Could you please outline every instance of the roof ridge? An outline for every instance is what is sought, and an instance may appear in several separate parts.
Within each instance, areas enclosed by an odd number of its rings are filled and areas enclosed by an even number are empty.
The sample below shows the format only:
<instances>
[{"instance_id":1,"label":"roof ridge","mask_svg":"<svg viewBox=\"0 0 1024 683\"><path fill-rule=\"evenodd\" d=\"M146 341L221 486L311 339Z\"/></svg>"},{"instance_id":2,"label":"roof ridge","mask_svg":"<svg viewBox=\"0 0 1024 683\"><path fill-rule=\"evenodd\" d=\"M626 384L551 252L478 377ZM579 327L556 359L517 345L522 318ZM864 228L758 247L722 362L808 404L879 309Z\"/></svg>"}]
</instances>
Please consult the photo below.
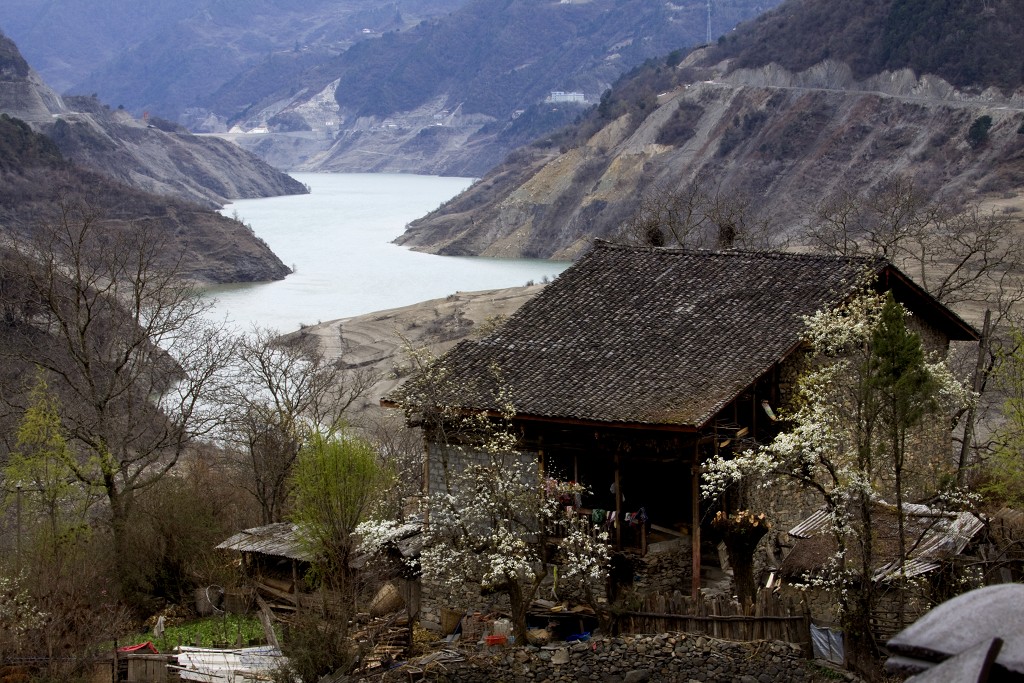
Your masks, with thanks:
<instances>
[{"instance_id":1,"label":"roof ridge","mask_svg":"<svg viewBox=\"0 0 1024 683\"><path fill-rule=\"evenodd\" d=\"M732 248L720 250L701 248L677 247L667 247L647 245L633 245L613 242L597 237L594 241L594 248L609 249L623 251L714 256L748 256L752 255L791 260L823 260L853 262L862 262L870 264L890 263L885 257L874 255L849 255L806 252L783 251L774 249L754 249Z\"/></svg>"}]
</instances>

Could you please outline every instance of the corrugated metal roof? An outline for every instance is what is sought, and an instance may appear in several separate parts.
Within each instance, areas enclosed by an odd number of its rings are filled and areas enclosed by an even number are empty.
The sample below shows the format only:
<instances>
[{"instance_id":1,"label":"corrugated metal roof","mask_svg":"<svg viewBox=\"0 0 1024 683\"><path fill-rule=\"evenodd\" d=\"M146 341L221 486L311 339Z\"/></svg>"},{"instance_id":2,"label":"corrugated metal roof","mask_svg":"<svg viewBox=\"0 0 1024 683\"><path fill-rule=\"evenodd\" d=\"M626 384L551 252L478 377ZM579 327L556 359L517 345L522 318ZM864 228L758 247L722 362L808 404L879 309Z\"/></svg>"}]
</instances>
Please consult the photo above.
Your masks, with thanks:
<instances>
[{"instance_id":1,"label":"corrugated metal roof","mask_svg":"<svg viewBox=\"0 0 1024 683\"><path fill-rule=\"evenodd\" d=\"M286 664L287 660L276 647L265 646L228 650L209 648L200 648L180 646L178 650L178 666L174 667L179 673L181 680L211 683L217 681L234 681L241 679L248 681L272 681L272 674Z\"/></svg>"},{"instance_id":2,"label":"corrugated metal roof","mask_svg":"<svg viewBox=\"0 0 1024 683\"><path fill-rule=\"evenodd\" d=\"M920 542L917 548L911 551L903 569L905 576L912 577L938 568L939 564L936 560L945 559L960 554L971 540L984 526L984 521L969 511L938 517L934 525L929 525L920 537ZM872 578L877 581L895 577L899 572L899 562L896 558L878 570ZM933 517L924 515L928 520Z\"/></svg>"},{"instance_id":3,"label":"corrugated metal roof","mask_svg":"<svg viewBox=\"0 0 1024 683\"><path fill-rule=\"evenodd\" d=\"M273 556L284 557L308 562L314 559L312 555L304 546L297 526L287 522L282 522L244 530L232 536L217 546L217 549L256 553Z\"/></svg>"},{"instance_id":4,"label":"corrugated metal roof","mask_svg":"<svg viewBox=\"0 0 1024 683\"><path fill-rule=\"evenodd\" d=\"M904 576L913 577L938 568L941 561L960 554L971 540L985 525L985 520L970 512L947 512L916 504L904 504L906 543L910 550L903 566ZM877 502L876 531L878 542L875 550L883 564L876 569L872 578L876 581L883 581L893 577L899 570L899 559L896 555L896 512L893 506ZM832 515L822 508L789 530L789 534L801 539L810 539L831 530ZM800 553L799 544L793 549L794 560Z\"/></svg>"},{"instance_id":5,"label":"corrugated metal roof","mask_svg":"<svg viewBox=\"0 0 1024 683\"><path fill-rule=\"evenodd\" d=\"M796 526L789 530L788 534L801 538L809 538L814 536L823 531L830 530L831 515L828 511L823 509L816 512L801 522Z\"/></svg>"}]
</instances>

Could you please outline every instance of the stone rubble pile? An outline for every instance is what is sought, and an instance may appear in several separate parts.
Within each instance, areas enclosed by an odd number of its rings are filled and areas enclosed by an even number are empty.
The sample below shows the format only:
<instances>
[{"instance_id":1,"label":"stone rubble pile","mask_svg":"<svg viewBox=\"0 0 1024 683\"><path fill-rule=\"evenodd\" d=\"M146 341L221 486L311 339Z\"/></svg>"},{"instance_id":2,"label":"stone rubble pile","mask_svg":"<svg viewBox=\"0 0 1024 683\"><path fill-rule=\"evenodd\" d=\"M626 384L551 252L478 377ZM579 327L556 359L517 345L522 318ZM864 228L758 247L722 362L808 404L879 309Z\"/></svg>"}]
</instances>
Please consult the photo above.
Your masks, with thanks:
<instances>
[{"instance_id":1,"label":"stone rubble pile","mask_svg":"<svg viewBox=\"0 0 1024 683\"><path fill-rule=\"evenodd\" d=\"M532 646L521 648L492 647L466 653L464 661L447 663L440 667L427 667L422 679L430 681L457 681L461 683L691 683L695 681L732 681L738 683L780 683L794 681L810 682L843 676L834 671L825 672L817 665L804 658L798 646L779 642L737 642L717 640L702 635L666 634L606 638L597 636L589 641L538 648ZM408 681L416 666L412 662L374 680L389 681Z\"/></svg>"}]
</instances>

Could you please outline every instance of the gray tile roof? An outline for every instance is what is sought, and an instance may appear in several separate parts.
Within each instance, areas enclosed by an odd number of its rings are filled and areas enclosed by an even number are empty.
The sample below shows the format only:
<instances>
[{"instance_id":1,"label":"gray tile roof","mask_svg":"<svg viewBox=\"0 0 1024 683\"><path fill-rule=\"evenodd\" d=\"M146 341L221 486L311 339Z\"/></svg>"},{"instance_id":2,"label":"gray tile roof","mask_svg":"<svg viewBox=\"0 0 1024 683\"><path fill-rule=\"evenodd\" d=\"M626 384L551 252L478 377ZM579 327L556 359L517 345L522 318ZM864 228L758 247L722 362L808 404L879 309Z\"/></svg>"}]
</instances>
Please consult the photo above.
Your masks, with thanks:
<instances>
[{"instance_id":1,"label":"gray tile roof","mask_svg":"<svg viewBox=\"0 0 1024 683\"><path fill-rule=\"evenodd\" d=\"M266 555L289 558L307 562L313 559L312 555L303 543L297 526L288 522L281 522L244 530L232 536L215 547L219 549L230 550L246 553L258 553Z\"/></svg>"},{"instance_id":2,"label":"gray tile roof","mask_svg":"<svg viewBox=\"0 0 1024 683\"><path fill-rule=\"evenodd\" d=\"M518 415L556 419L700 428L728 403L798 345L805 326L801 317L850 297L867 275L879 275L890 266L883 260L764 252L714 252L598 244L486 339L463 342L440 360L448 370L453 389L444 400L451 405L475 409L496 409L495 388L503 384Z\"/></svg>"}]
</instances>

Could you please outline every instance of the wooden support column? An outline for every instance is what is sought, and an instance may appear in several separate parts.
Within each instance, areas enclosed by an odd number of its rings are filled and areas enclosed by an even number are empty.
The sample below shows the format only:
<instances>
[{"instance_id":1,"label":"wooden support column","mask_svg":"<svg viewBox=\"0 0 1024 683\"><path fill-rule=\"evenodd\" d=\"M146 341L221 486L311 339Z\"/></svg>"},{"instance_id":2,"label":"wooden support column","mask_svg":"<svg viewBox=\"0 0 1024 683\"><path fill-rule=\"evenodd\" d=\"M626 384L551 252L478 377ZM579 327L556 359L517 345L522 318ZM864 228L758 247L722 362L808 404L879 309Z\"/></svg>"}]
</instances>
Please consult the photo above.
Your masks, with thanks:
<instances>
[{"instance_id":1,"label":"wooden support column","mask_svg":"<svg viewBox=\"0 0 1024 683\"><path fill-rule=\"evenodd\" d=\"M424 453L423 458L422 473L421 492L424 500L429 500L429 496L431 492L430 483L430 454L429 438L424 438L423 443L423 449ZM424 514L423 523L424 532L429 529L430 515L430 509L429 505L423 505Z\"/></svg>"},{"instance_id":2,"label":"wooden support column","mask_svg":"<svg viewBox=\"0 0 1024 683\"><path fill-rule=\"evenodd\" d=\"M756 439L758 434L757 428L758 420L758 412L761 408L757 396L757 381L755 381L751 388L752 413L751 418L751 427L750 436Z\"/></svg>"},{"instance_id":3,"label":"wooden support column","mask_svg":"<svg viewBox=\"0 0 1024 683\"><path fill-rule=\"evenodd\" d=\"M621 484L620 461L620 449L616 447L614 458L614 480L615 520L613 524L615 532L616 549L621 551L622 547L621 535L622 537L622 524L620 523L622 518L622 499Z\"/></svg>"},{"instance_id":4,"label":"wooden support column","mask_svg":"<svg viewBox=\"0 0 1024 683\"><path fill-rule=\"evenodd\" d=\"M692 564L692 579L691 596L695 599L699 596L701 585L701 550L700 527L700 497L699 482L700 476L699 445L695 441L693 451L693 459L691 469L691 542Z\"/></svg>"}]
</instances>

